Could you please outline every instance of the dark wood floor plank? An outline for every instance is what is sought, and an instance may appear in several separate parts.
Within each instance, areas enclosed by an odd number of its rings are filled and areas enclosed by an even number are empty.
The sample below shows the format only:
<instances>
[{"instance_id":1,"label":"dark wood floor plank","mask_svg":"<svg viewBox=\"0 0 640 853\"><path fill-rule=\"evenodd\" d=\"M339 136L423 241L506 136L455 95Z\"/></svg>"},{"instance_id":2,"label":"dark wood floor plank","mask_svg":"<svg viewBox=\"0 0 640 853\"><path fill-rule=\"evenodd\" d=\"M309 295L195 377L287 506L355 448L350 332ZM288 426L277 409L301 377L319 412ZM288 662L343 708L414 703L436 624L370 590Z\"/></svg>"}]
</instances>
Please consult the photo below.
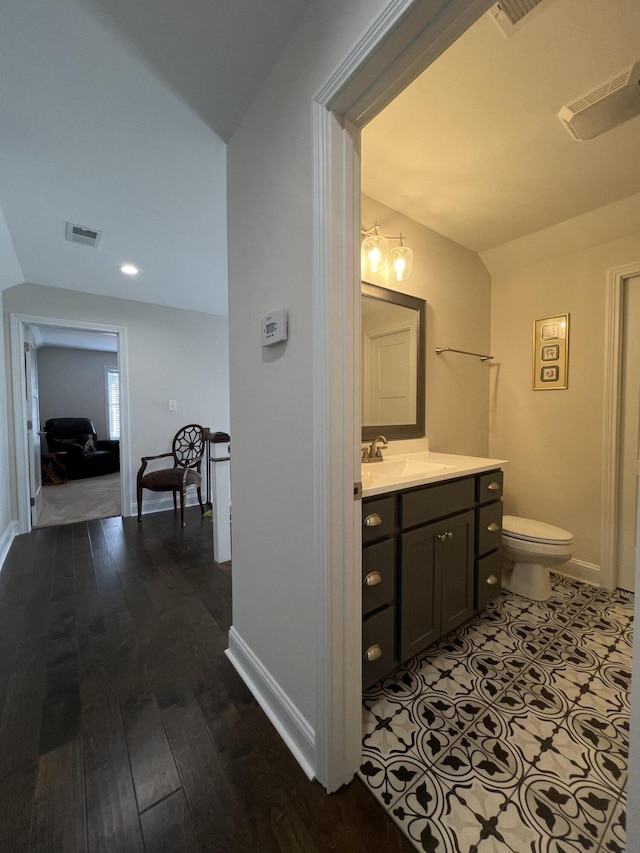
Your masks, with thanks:
<instances>
[{"instance_id":1,"label":"dark wood floor plank","mask_svg":"<svg viewBox=\"0 0 640 853\"><path fill-rule=\"evenodd\" d=\"M183 705L173 705L163 710L162 716L179 770L201 848L208 853L241 853L256 849L244 814L226 775L195 701Z\"/></svg>"},{"instance_id":2,"label":"dark wood floor plank","mask_svg":"<svg viewBox=\"0 0 640 853\"><path fill-rule=\"evenodd\" d=\"M141 815L141 821L146 853L200 853L201 849L198 843L195 830L184 792L180 789L154 806Z\"/></svg>"},{"instance_id":3,"label":"dark wood floor plank","mask_svg":"<svg viewBox=\"0 0 640 853\"><path fill-rule=\"evenodd\" d=\"M39 761L33 812L30 853L55 853L60 850L66 853L87 853L86 824L84 802L84 782L80 741L76 739L40 757Z\"/></svg>"},{"instance_id":4,"label":"dark wood floor plank","mask_svg":"<svg viewBox=\"0 0 640 853\"><path fill-rule=\"evenodd\" d=\"M36 782L37 768L36 761L23 766L6 776L0 778L0 850L15 853L29 853L32 806Z\"/></svg>"},{"instance_id":5,"label":"dark wood floor plank","mask_svg":"<svg viewBox=\"0 0 640 853\"><path fill-rule=\"evenodd\" d=\"M76 636L67 637L63 635L51 639L49 643L47 666L45 677L45 693L42 709L39 748L39 755L53 751L64 744L74 740L80 735L80 700Z\"/></svg>"},{"instance_id":6,"label":"dark wood floor plank","mask_svg":"<svg viewBox=\"0 0 640 853\"><path fill-rule=\"evenodd\" d=\"M164 728L155 696L147 695L132 698L122 705L122 716L139 811L143 812L181 787L181 783Z\"/></svg>"},{"instance_id":7,"label":"dark wood floor plank","mask_svg":"<svg viewBox=\"0 0 640 853\"><path fill-rule=\"evenodd\" d=\"M40 726L45 688L46 656L47 639L41 636L20 647L17 652L7 688L5 701L0 720L0 778L25 765L33 763L37 759L39 750Z\"/></svg>"},{"instance_id":8,"label":"dark wood floor plank","mask_svg":"<svg viewBox=\"0 0 640 853\"><path fill-rule=\"evenodd\" d=\"M108 651L98 637L90 654L80 654L80 684L83 749L87 816L87 830L90 853L137 853L143 849L143 844L120 710L111 688Z\"/></svg>"}]
</instances>

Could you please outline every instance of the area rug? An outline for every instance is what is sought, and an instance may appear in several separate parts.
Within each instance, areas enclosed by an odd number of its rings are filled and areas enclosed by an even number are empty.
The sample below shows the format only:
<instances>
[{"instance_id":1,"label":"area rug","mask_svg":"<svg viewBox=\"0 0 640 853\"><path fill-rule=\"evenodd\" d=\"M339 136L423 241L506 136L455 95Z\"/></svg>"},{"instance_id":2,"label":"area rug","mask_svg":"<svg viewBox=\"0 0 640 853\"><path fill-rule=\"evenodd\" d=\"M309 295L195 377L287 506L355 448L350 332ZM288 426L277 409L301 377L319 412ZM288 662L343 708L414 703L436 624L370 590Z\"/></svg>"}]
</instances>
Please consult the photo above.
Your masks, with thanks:
<instances>
[{"instance_id":1,"label":"area rug","mask_svg":"<svg viewBox=\"0 0 640 853\"><path fill-rule=\"evenodd\" d=\"M69 481L63 484L54 486L43 486L43 509L35 527L43 527L68 524L84 521L121 515L120 474L114 473L97 477Z\"/></svg>"}]
</instances>

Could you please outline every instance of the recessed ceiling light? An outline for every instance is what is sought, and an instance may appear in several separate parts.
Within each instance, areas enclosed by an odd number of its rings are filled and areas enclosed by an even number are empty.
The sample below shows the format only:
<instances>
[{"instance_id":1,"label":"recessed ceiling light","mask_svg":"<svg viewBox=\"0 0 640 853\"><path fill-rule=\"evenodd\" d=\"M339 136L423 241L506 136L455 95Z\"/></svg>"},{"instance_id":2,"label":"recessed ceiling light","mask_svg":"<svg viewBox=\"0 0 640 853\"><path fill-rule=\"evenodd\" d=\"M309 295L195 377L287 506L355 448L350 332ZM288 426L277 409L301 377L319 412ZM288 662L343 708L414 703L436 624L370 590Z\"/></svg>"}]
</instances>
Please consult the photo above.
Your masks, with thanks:
<instances>
[{"instance_id":1,"label":"recessed ceiling light","mask_svg":"<svg viewBox=\"0 0 640 853\"><path fill-rule=\"evenodd\" d=\"M139 270L134 264L126 263L119 266L121 272L126 275L133 276L138 274Z\"/></svg>"}]
</instances>

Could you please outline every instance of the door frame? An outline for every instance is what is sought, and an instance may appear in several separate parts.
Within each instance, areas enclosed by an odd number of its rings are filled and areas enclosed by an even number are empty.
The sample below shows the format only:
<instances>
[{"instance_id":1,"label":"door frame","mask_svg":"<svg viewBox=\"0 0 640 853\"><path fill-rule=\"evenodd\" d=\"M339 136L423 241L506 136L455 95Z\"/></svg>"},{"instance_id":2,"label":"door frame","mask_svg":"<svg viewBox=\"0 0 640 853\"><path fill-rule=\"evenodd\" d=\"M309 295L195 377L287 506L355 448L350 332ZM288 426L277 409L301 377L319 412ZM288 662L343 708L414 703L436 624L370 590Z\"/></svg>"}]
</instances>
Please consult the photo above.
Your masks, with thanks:
<instances>
[{"instance_id":1,"label":"door frame","mask_svg":"<svg viewBox=\"0 0 640 853\"><path fill-rule=\"evenodd\" d=\"M117 335L117 348L120 377L121 432L120 447L121 466L120 471L121 499L122 515L128 515L131 505L129 450L128 344L126 327L59 318L12 313L10 317L11 386L14 403L13 410L14 450L16 484L18 533L28 533L31 529L30 498L28 456L27 425L23 406L15 404L16 400L25 398L26 392L26 380L24 375L22 343L27 327L38 326L109 333Z\"/></svg>"},{"instance_id":2,"label":"door frame","mask_svg":"<svg viewBox=\"0 0 640 853\"><path fill-rule=\"evenodd\" d=\"M610 269L607 274L606 291L604 357L603 421L601 542L600 571L602 588L615 590L618 576L618 527L620 510L619 504L620 434L620 415L622 368L622 340L623 296L626 279L640 274L640 260L632 263Z\"/></svg>"},{"instance_id":3,"label":"door frame","mask_svg":"<svg viewBox=\"0 0 640 853\"><path fill-rule=\"evenodd\" d=\"M314 416L313 458L315 505L314 552L317 556L318 604L315 757L315 776L330 792L349 782L360 765L361 750L361 503L359 497L361 431L360 426L360 129L465 32L493 4L494 0L390 0L373 19L361 38L312 99L314 256L312 293L314 318L313 358Z\"/></svg>"}]
</instances>

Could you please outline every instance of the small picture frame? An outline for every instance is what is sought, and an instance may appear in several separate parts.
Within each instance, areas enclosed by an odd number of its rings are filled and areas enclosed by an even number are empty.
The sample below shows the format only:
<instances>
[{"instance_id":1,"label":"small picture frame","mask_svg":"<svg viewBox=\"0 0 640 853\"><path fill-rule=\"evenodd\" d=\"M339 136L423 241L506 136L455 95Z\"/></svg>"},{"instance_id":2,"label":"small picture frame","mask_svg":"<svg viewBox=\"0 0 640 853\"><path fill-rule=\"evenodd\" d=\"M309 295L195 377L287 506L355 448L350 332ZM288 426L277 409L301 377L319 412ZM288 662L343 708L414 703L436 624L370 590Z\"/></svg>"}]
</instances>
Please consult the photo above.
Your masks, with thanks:
<instances>
[{"instance_id":1,"label":"small picture frame","mask_svg":"<svg viewBox=\"0 0 640 853\"><path fill-rule=\"evenodd\" d=\"M559 377L559 369L558 365L553 365L551 366L542 366L541 370L540 377L541 382L557 382Z\"/></svg>"},{"instance_id":2,"label":"small picture frame","mask_svg":"<svg viewBox=\"0 0 640 853\"><path fill-rule=\"evenodd\" d=\"M569 332L569 314L564 314L533 321L533 390L563 390L568 388L568 354Z\"/></svg>"},{"instance_id":3,"label":"small picture frame","mask_svg":"<svg viewBox=\"0 0 640 853\"><path fill-rule=\"evenodd\" d=\"M558 361L560 349L558 344L551 344L541 346L540 359L543 362L554 361Z\"/></svg>"}]
</instances>

